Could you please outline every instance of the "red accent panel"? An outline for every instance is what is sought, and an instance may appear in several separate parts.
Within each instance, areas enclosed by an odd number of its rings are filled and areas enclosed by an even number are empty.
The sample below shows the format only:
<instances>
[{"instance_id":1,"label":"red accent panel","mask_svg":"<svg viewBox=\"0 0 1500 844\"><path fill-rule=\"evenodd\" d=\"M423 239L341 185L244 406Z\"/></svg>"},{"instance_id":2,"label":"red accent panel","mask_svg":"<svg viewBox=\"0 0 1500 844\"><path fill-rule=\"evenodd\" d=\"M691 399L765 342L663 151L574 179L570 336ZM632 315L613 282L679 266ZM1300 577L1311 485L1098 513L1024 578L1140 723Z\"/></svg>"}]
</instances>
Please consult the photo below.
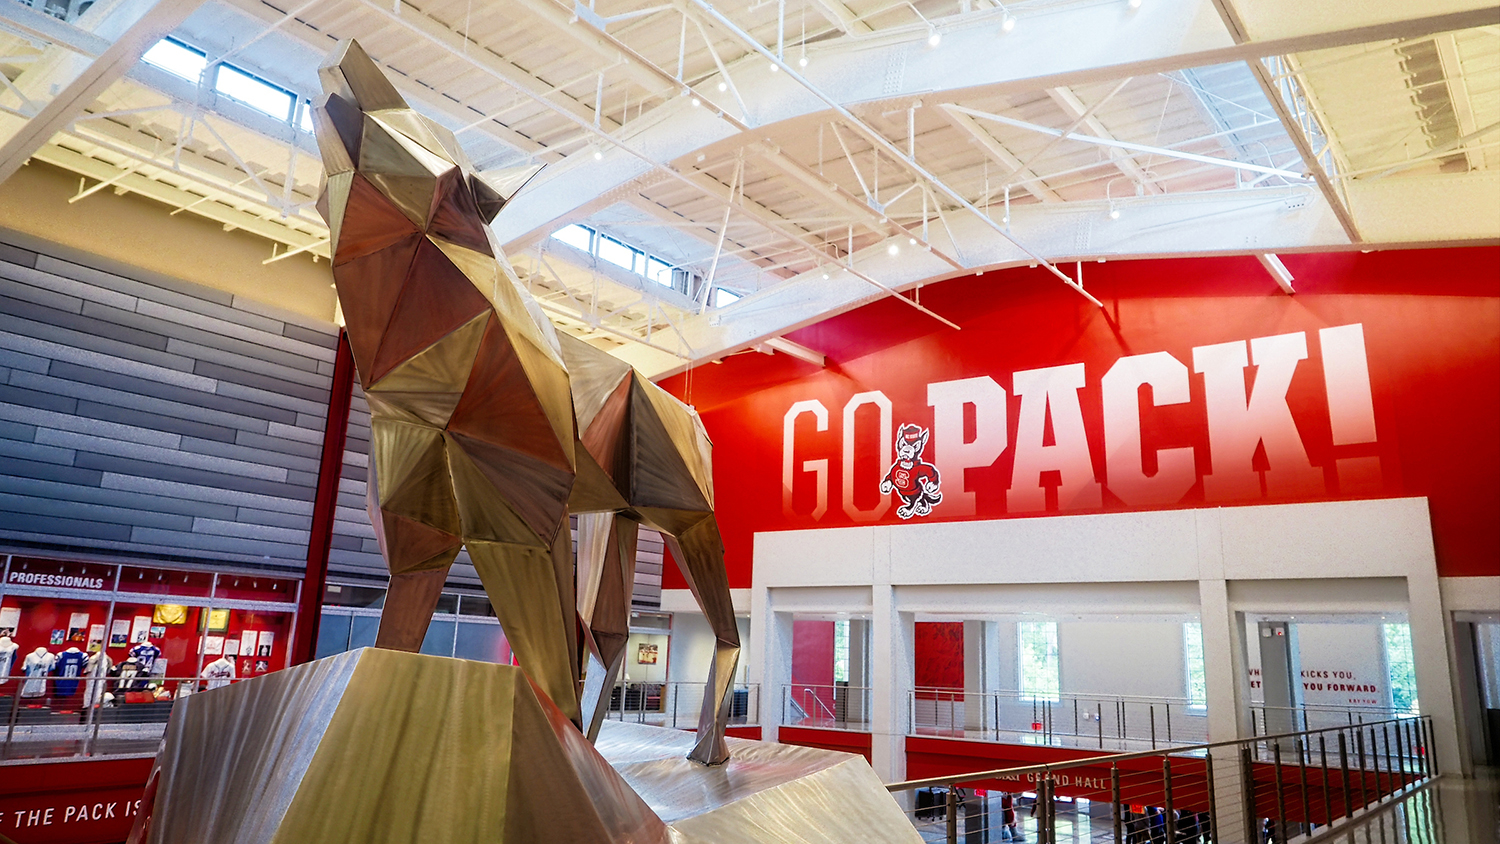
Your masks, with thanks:
<instances>
[{"instance_id":1,"label":"red accent panel","mask_svg":"<svg viewBox=\"0 0 1500 844\"><path fill-rule=\"evenodd\" d=\"M793 633L792 695L812 715L813 704L804 698L817 697L831 713L834 707L832 688L834 681L834 621L803 620L794 622Z\"/></svg>"},{"instance_id":2,"label":"red accent panel","mask_svg":"<svg viewBox=\"0 0 1500 844\"><path fill-rule=\"evenodd\" d=\"M762 739L762 730L760 726L752 725L743 725L739 726L731 725L726 727L726 736L758 741Z\"/></svg>"},{"instance_id":3,"label":"red accent panel","mask_svg":"<svg viewBox=\"0 0 1500 844\"><path fill-rule=\"evenodd\" d=\"M915 627L915 684L917 688L962 690L964 686L964 638L962 622L916 622Z\"/></svg>"},{"instance_id":4,"label":"red accent panel","mask_svg":"<svg viewBox=\"0 0 1500 844\"><path fill-rule=\"evenodd\" d=\"M311 661L315 656L340 477L344 454L355 369L347 331L340 330L335 361L309 543L306 573L299 602L297 631L291 659L292 665Z\"/></svg>"},{"instance_id":5,"label":"red accent panel","mask_svg":"<svg viewBox=\"0 0 1500 844\"><path fill-rule=\"evenodd\" d=\"M778 731L778 743L831 750L862 755L868 762L871 758L872 739L869 733L782 726Z\"/></svg>"},{"instance_id":6,"label":"red accent panel","mask_svg":"<svg viewBox=\"0 0 1500 844\"><path fill-rule=\"evenodd\" d=\"M5 768L6 775L0 778L0 833L20 844L106 844L125 840L137 813L144 788L155 760L151 758L134 758L12 765Z\"/></svg>"},{"instance_id":7,"label":"red accent panel","mask_svg":"<svg viewBox=\"0 0 1500 844\"><path fill-rule=\"evenodd\" d=\"M892 423L934 424L927 384L988 375L1007 391L1007 447L993 464L941 479L944 491L965 487L974 494L974 514L955 514L951 501L937 505L925 521L960 521L1058 514L1056 471L1041 473L1048 501L1046 512L1008 512L1020 412L1012 375L1019 371L1083 363L1086 380L1078 395L1094 476L1104 484L1102 506L1066 511L1080 513L1416 496L1429 498L1440 576L1500 575L1500 484L1500 344L1500 248L1478 248L1286 255L1298 293L1283 295L1252 257L1133 261L1087 265L1088 288L1108 306L1098 309L1039 269L1019 268L925 286L921 302L963 326L957 332L888 298L793 332L787 338L826 354L823 369L783 355L737 355L662 384L698 409L715 444L716 502L732 587L750 587L754 532L863 525L843 509L843 409L855 394L879 389L892 403ZM1302 445L1327 489L1208 500L1201 477L1212 469L1204 375L1193 372L1193 348L1296 333L1304 334L1308 354L1294 368L1286 398ZM1100 379L1121 357L1166 352L1188 369L1189 401L1155 408L1145 393L1140 416L1145 472L1154 473L1157 449L1190 448L1194 459L1192 485L1172 504L1129 506L1109 487ZM1375 442L1334 445L1319 329L1361 324L1374 414ZM795 401L819 400L828 412L827 431L817 431L811 413L796 422L792 507L782 507L783 419ZM873 506L875 409L868 404L857 414L855 506ZM813 519L816 472L800 470L804 462L827 460L827 513ZM1352 471L1342 492L1338 460L1350 470L1378 467L1378 475ZM663 588L684 586L668 567ZM893 506L876 523L901 523Z\"/></svg>"}]
</instances>

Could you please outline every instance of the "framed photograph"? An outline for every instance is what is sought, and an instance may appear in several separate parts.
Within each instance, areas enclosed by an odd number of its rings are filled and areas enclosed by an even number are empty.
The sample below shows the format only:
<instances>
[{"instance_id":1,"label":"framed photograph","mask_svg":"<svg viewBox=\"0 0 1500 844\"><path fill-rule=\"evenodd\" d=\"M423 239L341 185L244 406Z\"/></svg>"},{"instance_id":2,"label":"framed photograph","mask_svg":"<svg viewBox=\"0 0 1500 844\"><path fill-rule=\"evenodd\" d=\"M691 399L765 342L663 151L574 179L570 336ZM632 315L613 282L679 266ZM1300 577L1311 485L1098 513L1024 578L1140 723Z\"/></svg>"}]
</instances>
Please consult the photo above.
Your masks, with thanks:
<instances>
[{"instance_id":1,"label":"framed photograph","mask_svg":"<svg viewBox=\"0 0 1500 844\"><path fill-rule=\"evenodd\" d=\"M132 620L130 628L130 643L141 643L147 640L148 635L151 624L151 616L135 616Z\"/></svg>"},{"instance_id":2,"label":"framed photograph","mask_svg":"<svg viewBox=\"0 0 1500 844\"><path fill-rule=\"evenodd\" d=\"M260 674L268 672L268 661L263 659L257 659L254 664L254 673Z\"/></svg>"},{"instance_id":3,"label":"framed photograph","mask_svg":"<svg viewBox=\"0 0 1500 844\"><path fill-rule=\"evenodd\" d=\"M19 626L20 611L20 607L6 607L0 610L0 629L8 630L12 632Z\"/></svg>"},{"instance_id":4,"label":"framed photograph","mask_svg":"<svg viewBox=\"0 0 1500 844\"><path fill-rule=\"evenodd\" d=\"M129 644L130 621L125 619L116 619L112 622L109 639L109 647L123 647Z\"/></svg>"},{"instance_id":5,"label":"framed photograph","mask_svg":"<svg viewBox=\"0 0 1500 844\"><path fill-rule=\"evenodd\" d=\"M230 657L234 657L239 655L241 642L240 639L231 637L226 639L223 646L223 655Z\"/></svg>"},{"instance_id":6,"label":"framed photograph","mask_svg":"<svg viewBox=\"0 0 1500 844\"><path fill-rule=\"evenodd\" d=\"M92 653L102 650L104 642L105 632L105 625L101 623L90 625L88 637L88 645L87 650Z\"/></svg>"},{"instance_id":7,"label":"framed photograph","mask_svg":"<svg viewBox=\"0 0 1500 844\"><path fill-rule=\"evenodd\" d=\"M270 645L258 645L256 656L261 657L270 657L272 649Z\"/></svg>"},{"instance_id":8,"label":"framed photograph","mask_svg":"<svg viewBox=\"0 0 1500 844\"><path fill-rule=\"evenodd\" d=\"M204 655L217 656L223 654L225 643L225 636L211 636L205 637L204 648Z\"/></svg>"},{"instance_id":9,"label":"framed photograph","mask_svg":"<svg viewBox=\"0 0 1500 844\"><path fill-rule=\"evenodd\" d=\"M638 646L637 663L645 665L653 665L657 663L658 657L658 645L643 643Z\"/></svg>"},{"instance_id":10,"label":"framed photograph","mask_svg":"<svg viewBox=\"0 0 1500 844\"><path fill-rule=\"evenodd\" d=\"M49 644L54 645L60 645L64 643L66 638L66 631L62 629L53 629L50 635Z\"/></svg>"},{"instance_id":11,"label":"framed photograph","mask_svg":"<svg viewBox=\"0 0 1500 844\"><path fill-rule=\"evenodd\" d=\"M200 631L204 630L205 624L208 633L226 633L228 628L230 617L230 609L206 609L200 611Z\"/></svg>"}]
</instances>

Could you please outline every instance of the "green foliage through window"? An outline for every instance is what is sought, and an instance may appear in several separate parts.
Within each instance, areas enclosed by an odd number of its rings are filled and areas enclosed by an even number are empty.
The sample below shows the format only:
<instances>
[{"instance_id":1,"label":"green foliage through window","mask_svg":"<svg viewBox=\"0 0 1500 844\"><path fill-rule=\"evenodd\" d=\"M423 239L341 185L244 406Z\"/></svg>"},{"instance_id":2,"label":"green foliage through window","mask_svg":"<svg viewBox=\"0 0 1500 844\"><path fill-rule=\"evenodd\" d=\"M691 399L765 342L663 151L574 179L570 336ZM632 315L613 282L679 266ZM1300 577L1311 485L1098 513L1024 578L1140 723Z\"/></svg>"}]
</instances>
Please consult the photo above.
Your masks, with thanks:
<instances>
[{"instance_id":1,"label":"green foliage through window","mask_svg":"<svg viewBox=\"0 0 1500 844\"><path fill-rule=\"evenodd\" d=\"M849 682L849 660L850 656L849 641L849 620L839 620L835 622L834 635L834 682Z\"/></svg>"},{"instance_id":2,"label":"green foliage through window","mask_svg":"<svg viewBox=\"0 0 1500 844\"><path fill-rule=\"evenodd\" d=\"M1411 636L1409 624L1382 624L1385 644L1391 694L1391 705L1396 712L1415 714L1419 711Z\"/></svg>"},{"instance_id":3,"label":"green foliage through window","mask_svg":"<svg viewBox=\"0 0 1500 844\"><path fill-rule=\"evenodd\" d=\"M1056 701L1060 699L1060 671L1057 628L1056 622L1019 622L1018 627L1019 657L1018 665L1020 690L1023 696L1031 699Z\"/></svg>"},{"instance_id":4,"label":"green foliage through window","mask_svg":"<svg viewBox=\"0 0 1500 844\"><path fill-rule=\"evenodd\" d=\"M1203 648L1201 622L1184 623L1184 648L1186 664L1186 689L1189 706L1196 708L1206 708L1207 702L1205 661Z\"/></svg>"}]
</instances>

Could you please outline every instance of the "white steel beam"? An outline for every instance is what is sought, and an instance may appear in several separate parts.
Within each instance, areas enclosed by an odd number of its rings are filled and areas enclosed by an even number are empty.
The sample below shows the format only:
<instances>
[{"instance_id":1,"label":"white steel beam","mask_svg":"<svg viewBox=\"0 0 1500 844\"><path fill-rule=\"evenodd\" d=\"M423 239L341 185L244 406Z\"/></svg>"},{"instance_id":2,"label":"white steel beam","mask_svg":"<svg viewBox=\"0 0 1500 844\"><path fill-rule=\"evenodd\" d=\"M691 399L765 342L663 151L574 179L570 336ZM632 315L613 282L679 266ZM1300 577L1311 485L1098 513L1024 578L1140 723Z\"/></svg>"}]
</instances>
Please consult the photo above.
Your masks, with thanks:
<instances>
[{"instance_id":1,"label":"white steel beam","mask_svg":"<svg viewBox=\"0 0 1500 844\"><path fill-rule=\"evenodd\" d=\"M1247 247L1258 252L1295 251L1347 247L1348 241L1322 196L1311 185L1132 198L1119 219L1110 220L1103 202L1076 202L1014 206L1011 221L1022 237L1063 262L1107 259L1243 254ZM828 280L814 272L742 299L718 311L686 320L681 329L700 362L718 358L873 301L878 295L848 275L835 271ZM889 256L878 246L856 256L856 263L903 292L951 275L931 256ZM1029 258L1012 244L992 236L981 222L967 215L952 218L953 236L965 242L972 263L985 270L1028 266ZM655 378L677 370L647 370Z\"/></svg>"},{"instance_id":2,"label":"white steel beam","mask_svg":"<svg viewBox=\"0 0 1500 844\"><path fill-rule=\"evenodd\" d=\"M1282 290L1289 295L1294 294L1293 283L1294 279L1292 274L1276 254L1272 253L1258 253L1257 260Z\"/></svg>"},{"instance_id":3,"label":"white steel beam","mask_svg":"<svg viewBox=\"0 0 1500 844\"><path fill-rule=\"evenodd\" d=\"M202 4L204 0L124 0L109 9L92 27L91 33L109 42L110 46L92 60L75 54L49 65L51 69L45 84L61 88L33 118L24 121L7 114L0 122L5 139L0 148L0 183L8 178L33 154L96 101L108 86L126 74L140 59L143 54Z\"/></svg>"},{"instance_id":4,"label":"white steel beam","mask_svg":"<svg viewBox=\"0 0 1500 844\"><path fill-rule=\"evenodd\" d=\"M944 103L939 106L939 112L957 128L969 135L987 152L989 156L1013 175L1008 181L1013 181L1041 202L1059 202L1063 199L1046 185L1033 170L1027 167L1001 144L968 113L951 104Z\"/></svg>"},{"instance_id":5,"label":"white steel beam","mask_svg":"<svg viewBox=\"0 0 1500 844\"><path fill-rule=\"evenodd\" d=\"M1161 193L1162 189L1143 168L1132 159L1119 151L1122 147L1096 115L1092 113L1068 86L1060 86L1046 90L1049 96L1070 120L1081 122L1093 135L1092 139L1109 148L1109 156L1121 173L1148 192ZM1075 133L1068 137L1088 140L1082 136Z\"/></svg>"},{"instance_id":6,"label":"white steel beam","mask_svg":"<svg viewBox=\"0 0 1500 844\"><path fill-rule=\"evenodd\" d=\"M820 367L825 366L826 360L824 355L807 347L781 337L772 337L765 340L763 345L768 348Z\"/></svg>"},{"instance_id":7,"label":"white steel beam","mask_svg":"<svg viewBox=\"0 0 1500 844\"><path fill-rule=\"evenodd\" d=\"M1132 12L1123 4L1077 4L1027 19L1026 33L1012 33L999 50L994 26L956 27L946 31L938 49L912 49L912 42L925 36L914 31L896 39L878 35L809 50L810 65L802 71L818 88L841 105L920 97L930 104L984 95L1099 82L1286 53L1424 35L1487 24L1493 16L1493 7L1427 15L1363 26L1329 26L1278 40L1233 42L1217 15L1212 0L1153 0ZM602 161L585 161L582 155L549 167L496 219L495 232L509 251L526 247L580 214L596 198L660 166L689 161L703 149L769 125L798 119L829 120L829 107L782 73L767 73L759 56L746 60L735 81L752 119L745 120L717 111L712 94L673 98L628 132L632 149L605 148ZM716 76L700 87L710 91ZM645 161L635 151L648 151Z\"/></svg>"}]
</instances>

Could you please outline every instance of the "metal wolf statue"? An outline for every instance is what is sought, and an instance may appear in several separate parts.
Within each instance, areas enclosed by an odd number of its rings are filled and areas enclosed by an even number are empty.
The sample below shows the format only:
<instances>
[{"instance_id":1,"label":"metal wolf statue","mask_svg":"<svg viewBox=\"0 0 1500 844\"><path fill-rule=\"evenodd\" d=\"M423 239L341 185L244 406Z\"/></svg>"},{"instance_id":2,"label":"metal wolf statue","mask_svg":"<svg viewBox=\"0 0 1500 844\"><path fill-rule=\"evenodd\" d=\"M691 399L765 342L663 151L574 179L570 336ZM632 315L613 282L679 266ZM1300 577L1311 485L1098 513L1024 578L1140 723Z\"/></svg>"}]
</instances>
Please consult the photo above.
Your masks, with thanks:
<instances>
[{"instance_id":1,"label":"metal wolf statue","mask_svg":"<svg viewBox=\"0 0 1500 844\"><path fill-rule=\"evenodd\" d=\"M476 176L452 133L412 110L356 42L344 42L319 71L326 98L315 111L316 135L327 175L318 207L330 228L335 283L357 369L373 417L368 508L391 579L376 645L418 651L449 569L461 548L467 548L521 667L564 713L594 739L625 655L637 524L660 529L718 639L691 759L710 765L724 761L728 694L740 647L713 508L710 444L697 414L614 357L572 338L559 335L523 289L487 227L506 201ZM576 576L568 513L581 514Z\"/></svg>"}]
</instances>

